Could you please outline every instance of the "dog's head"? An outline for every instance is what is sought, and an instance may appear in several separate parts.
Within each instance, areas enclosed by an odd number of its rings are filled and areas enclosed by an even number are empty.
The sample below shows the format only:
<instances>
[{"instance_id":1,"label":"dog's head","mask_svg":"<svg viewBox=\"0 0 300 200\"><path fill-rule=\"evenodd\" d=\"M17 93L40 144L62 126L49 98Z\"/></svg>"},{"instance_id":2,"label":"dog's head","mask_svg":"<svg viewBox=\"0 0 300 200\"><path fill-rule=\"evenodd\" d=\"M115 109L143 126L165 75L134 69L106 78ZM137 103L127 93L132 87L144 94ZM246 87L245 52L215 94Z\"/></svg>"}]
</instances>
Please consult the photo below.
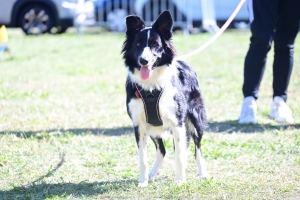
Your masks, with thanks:
<instances>
[{"instance_id":1,"label":"dog's head","mask_svg":"<svg viewBox=\"0 0 300 200\"><path fill-rule=\"evenodd\" d=\"M169 11L164 11L153 24L151 27L146 27L145 23L139 16L135 15L131 15L126 18L127 31L126 32L126 39L123 46L122 50L126 65L133 74L135 70L140 70L140 75L143 80L148 80L152 73L155 68L162 66L171 64L176 52L171 40L172 34L173 20Z\"/></svg>"}]
</instances>

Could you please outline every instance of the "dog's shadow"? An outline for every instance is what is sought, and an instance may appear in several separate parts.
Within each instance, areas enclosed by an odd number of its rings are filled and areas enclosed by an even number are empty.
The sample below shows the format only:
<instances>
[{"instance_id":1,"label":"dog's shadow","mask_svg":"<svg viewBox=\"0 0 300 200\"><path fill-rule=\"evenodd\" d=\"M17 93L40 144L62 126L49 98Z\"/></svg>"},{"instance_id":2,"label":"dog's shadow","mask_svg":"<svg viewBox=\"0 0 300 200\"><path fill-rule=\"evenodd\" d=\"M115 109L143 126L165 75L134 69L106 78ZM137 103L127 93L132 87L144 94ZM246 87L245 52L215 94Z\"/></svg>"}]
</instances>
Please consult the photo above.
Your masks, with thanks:
<instances>
[{"instance_id":1,"label":"dog's shadow","mask_svg":"<svg viewBox=\"0 0 300 200\"><path fill-rule=\"evenodd\" d=\"M239 124L237 120L229 120L227 121L211 121L208 123L208 127L204 132L217 133L258 133L256 132L262 133L266 131L275 130L299 129L300 129L300 124L257 124L243 125ZM133 127L118 127L116 128L92 128L56 129L43 130L31 131L22 131L10 130L0 131L0 135L3 134L13 134L18 137L27 138L33 137L39 139L44 137L42 133L63 133L67 132L71 134L79 135L84 134L102 135L109 136L117 136L128 135L133 134Z\"/></svg>"},{"instance_id":2,"label":"dog's shadow","mask_svg":"<svg viewBox=\"0 0 300 200\"><path fill-rule=\"evenodd\" d=\"M3 199L53 199L51 198L57 199L65 197L67 198L71 196L73 197L90 197L107 193L110 191L127 191L129 187L133 187L129 185L137 185L137 180L118 180L120 181L104 182L87 182L83 181L79 183L47 183L43 182L32 184L25 186L15 187L11 190L5 191L0 190L0 198Z\"/></svg>"},{"instance_id":3,"label":"dog's shadow","mask_svg":"<svg viewBox=\"0 0 300 200\"><path fill-rule=\"evenodd\" d=\"M279 130L296 129L300 129L300 124L253 124L245 125L239 124L237 120L234 120L230 121L210 122L208 123L209 127L204 132L221 133L261 133L272 130Z\"/></svg>"},{"instance_id":4,"label":"dog's shadow","mask_svg":"<svg viewBox=\"0 0 300 200\"><path fill-rule=\"evenodd\" d=\"M67 183L63 181L60 183L47 183L43 180L47 177L49 177L54 173L62 166L65 161L64 154L60 154L60 160L56 166L50 171L48 173L25 185L18 186L14 186L12 190L0 190L0 199L46 199L56 197L66 197L71 196L75 197L90 196L98 195L106 193L110 191L124 191L128 190L128 186L137 187L137 180L125 179L124 180L99 182L92 182L82 181L79 183Z\"/></svg>"},{"instance_id":5,"label":"dog's shadow","mask_svg":"<svg viewBox=\"0 0 300 200\"><path fill-rule=\"evenodd\" d=\"M116 136L128 135L133 133L133 128L131 127L120 127L116 128L84 128L64 129L58 129L38 130L31 131L11 130L6 130L0 131L0 135L8 134L12 134L18 137L24 138L28 138L33 137L37 139L44 139L42 138L46 136L42 133L44 133L52 135L59 135L59 133L68 133L76 135L90 134L95 135Z\"/></svg>"}]
</instances>

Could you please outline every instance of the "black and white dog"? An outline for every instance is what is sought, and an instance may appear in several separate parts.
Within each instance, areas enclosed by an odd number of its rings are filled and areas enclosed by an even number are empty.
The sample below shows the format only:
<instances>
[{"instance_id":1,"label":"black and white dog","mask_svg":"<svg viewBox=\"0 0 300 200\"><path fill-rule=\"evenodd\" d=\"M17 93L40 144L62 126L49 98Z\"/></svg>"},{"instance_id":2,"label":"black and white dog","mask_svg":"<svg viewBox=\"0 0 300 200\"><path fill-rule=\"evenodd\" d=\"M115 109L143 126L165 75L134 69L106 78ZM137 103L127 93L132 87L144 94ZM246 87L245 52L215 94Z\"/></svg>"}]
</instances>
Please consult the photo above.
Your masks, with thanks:
<instances>
[{"instance_id":1,"label":"black and white dog","mask_svg":"<svg viewBox=\"0 0 300 200\"><path fill-rule=\"evenodd\" d=\"M122 51L126 66L128 67L128 75L126 84L127 102L127 111L133 123L140 161L140 173L138 181L140 187L144 187L148 185L148 179L153 180L157 175L166 152L164 147L163 140L165 133L171 133L173 137L175 149L175 182L179 183L186 182L186 175L187 149L191 136L195 144L195 155L200 177L207 177L208 174L204 165L204 161L201 153L200 144L204 128L207 127L205 110L196 75L192 68L185 63L176 59L176 51L171 40L172 34L173 20L169 11L164 11L154 23L152 27L146 27L144 22L139 16L131 15L126 18L126 23L127 27L126 36ZM156 159L154 165L148 174L147 143L147 138L148 134L156 145Z\"/></svg>"}]
</instances>

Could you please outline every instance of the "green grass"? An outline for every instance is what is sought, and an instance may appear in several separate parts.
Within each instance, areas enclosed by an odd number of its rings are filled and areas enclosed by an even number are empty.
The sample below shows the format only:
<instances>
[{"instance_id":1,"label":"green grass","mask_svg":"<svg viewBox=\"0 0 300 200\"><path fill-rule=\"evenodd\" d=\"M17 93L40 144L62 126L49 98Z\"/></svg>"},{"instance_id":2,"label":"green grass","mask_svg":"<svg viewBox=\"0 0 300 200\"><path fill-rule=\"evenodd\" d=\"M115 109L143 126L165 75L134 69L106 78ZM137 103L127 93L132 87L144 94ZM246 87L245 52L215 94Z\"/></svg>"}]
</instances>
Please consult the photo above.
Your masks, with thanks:
<instances>
[{"instance_id":1,"label":"green grass","mask_svg":"<svg viewBox=\"0 0 300 200\"><path fill-rule=\"evenodd\" d=\"M96 29L90 30L83 36L78 36L73 32L61 35L25 36L17 29L8 29L9 39L8 46L10 51L0 54L0 199L143 199L300 199L300 43L298 37L295 46L295 62L289 90L288 104L293 111L294 125L277 124L268 117L272 94L272 66L273 52L269 53L268 64L261 87L258 102L258 125L241 125L237 124L242 99L243 63L249 43L250 31L227 31L214 43L201 53L186 60L196 70L204 98L210 127L205 131L202 148L208 170L212 178L200 181L197 177L197 169L193 156L193 145L191 145L188 161L187 176L188 182L180 187L173 183L174 171L174 158L173 145L170 139L165 141L167 153L158 179L146 188L137 188L138 168L138 154L130 119L126 112L124 87L126 72L120 51L124 38L124 34L110 33ZM190 52L208 40L212 36L207 33L187 36L177 32L173 39L180 55ZM155 156L154 145L149 141L149 165L152 166Z\"/></svg>"}]
</instances>

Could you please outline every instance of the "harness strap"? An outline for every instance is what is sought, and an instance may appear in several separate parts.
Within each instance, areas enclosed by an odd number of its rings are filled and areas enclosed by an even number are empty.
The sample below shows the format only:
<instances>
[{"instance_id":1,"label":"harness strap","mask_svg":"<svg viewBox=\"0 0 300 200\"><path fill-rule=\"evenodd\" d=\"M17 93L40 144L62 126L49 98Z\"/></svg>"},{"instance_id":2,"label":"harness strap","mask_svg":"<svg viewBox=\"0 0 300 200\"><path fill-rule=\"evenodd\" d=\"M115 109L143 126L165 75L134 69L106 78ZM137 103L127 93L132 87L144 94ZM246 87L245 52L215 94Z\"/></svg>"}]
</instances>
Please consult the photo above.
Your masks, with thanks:
<instances>
[{"instance_id":1,"label":"harness strap","mask_svg":"<svg viewBox=\"0 0 300 200\"><path fill-rule=\"evenodd\" d=\"M143 90L141 87L136 84L135 85L138 92L139 93L144 105L145 114L146 118L146 122L151 125L155 126L159 126L163 125L159 112L159 101L161 96L163 92L163 89L159 90L153 90L152 92Z\"/></svg>"}]
</instances>

